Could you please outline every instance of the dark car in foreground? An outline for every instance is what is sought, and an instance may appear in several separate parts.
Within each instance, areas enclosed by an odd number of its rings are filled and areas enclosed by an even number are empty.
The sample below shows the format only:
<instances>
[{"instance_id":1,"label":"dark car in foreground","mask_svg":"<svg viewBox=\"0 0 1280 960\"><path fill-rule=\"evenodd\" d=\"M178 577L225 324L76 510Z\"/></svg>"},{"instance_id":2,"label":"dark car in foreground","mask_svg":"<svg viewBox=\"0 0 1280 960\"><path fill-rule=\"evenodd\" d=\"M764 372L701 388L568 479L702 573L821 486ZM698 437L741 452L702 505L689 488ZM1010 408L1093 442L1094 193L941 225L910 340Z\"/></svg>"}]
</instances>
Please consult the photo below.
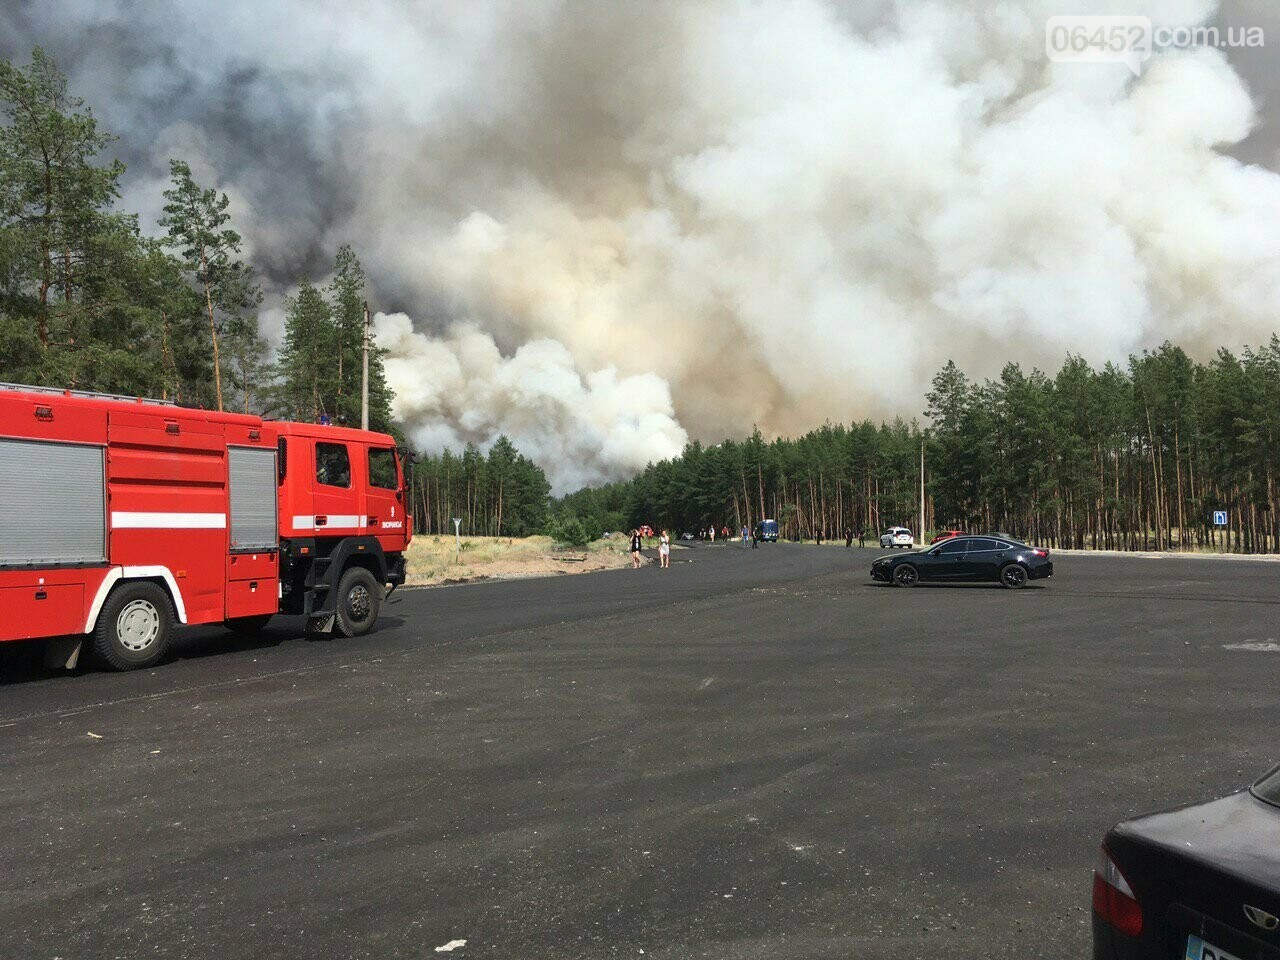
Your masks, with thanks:
<instances>
[{"instance_id":1,"label":"dark car in foreground","mask_svg":"<svg viewBox=\"0 0 1280 960\"><path fill-rule=\"evenodd\" d=\"M947 539L927 550L894 556L881 557L872 564L871 573L873 579L901 587L911 587L921 583L999 583L1010 589L1019 589L1033 580L1053 577L1053 564L1046 549L1030 546L1010 539L987 536L965 536Z\"/></svg>"},{"instance_id":2,"label":"dark car in foreground","mask_svg":"<svg viewBox=\"0 0 1280 960\"><path fill-rule=\"evenodd\" d=\"M1107 833L1095 870L1093 882L1093 957L1103 960L1280 960L1280 770L1278 766L1247 790L1218 800L1121 822Z\"/></svg>"}]
</instances>

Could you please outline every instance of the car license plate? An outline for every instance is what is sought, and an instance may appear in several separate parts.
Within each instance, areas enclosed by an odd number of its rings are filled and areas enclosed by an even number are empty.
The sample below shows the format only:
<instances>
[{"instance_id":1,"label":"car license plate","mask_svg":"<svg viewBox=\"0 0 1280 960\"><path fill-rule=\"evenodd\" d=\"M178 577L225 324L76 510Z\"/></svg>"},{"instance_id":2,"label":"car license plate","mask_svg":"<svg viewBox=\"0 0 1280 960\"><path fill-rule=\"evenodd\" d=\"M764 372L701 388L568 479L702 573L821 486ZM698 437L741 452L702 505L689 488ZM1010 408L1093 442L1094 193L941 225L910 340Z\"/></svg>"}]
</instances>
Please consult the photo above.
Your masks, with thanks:
<instances>
[{"instance_id":1,"label":"car license plate","mask_svg":"<svg viewBox=\"0 0 1280 960\"><path fill-rule=\"evenodd\" d=\"M1240 960L1234 955L1226 952L1205 942L1196 936L1192 935L1188 939L1185 960Z\"/></svg>"}]
</instances>

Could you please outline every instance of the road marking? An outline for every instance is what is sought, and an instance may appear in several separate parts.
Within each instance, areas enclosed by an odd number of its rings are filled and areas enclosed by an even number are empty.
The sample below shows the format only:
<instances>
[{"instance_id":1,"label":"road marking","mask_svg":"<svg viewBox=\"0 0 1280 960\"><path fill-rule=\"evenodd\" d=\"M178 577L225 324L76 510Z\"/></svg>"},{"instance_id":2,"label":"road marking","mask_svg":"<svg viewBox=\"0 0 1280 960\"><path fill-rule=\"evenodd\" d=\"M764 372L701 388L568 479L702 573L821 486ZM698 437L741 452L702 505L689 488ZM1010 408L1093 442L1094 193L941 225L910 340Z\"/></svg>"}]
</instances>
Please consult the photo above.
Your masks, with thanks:
<instances>
[{"instance_id":1,"label":"road marking","mask_svg":"<svg viewBox=\"0 0 1280 960\"><path fill-rule=\"evenodd\" d=\"M1280 652L1280 643L1269 640L1267 642L1251 641L1233 644L1224 644L1223 648L1229 650L1239 650L1257 652Z\"/></svg>"}]
</instances>

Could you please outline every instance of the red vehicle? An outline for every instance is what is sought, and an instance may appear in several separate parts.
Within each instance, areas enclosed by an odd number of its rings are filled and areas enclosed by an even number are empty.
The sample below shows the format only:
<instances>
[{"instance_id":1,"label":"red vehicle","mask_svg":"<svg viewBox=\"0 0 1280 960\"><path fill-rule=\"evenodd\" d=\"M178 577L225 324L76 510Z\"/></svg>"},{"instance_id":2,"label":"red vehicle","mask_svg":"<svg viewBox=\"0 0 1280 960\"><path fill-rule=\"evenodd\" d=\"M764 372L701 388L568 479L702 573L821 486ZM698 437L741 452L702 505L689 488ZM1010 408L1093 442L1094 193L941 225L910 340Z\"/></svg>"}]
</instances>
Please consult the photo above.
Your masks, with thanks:
<instances>
[{"instance_id":1,"label":"red vehicle","mask_svg":"<svg viewBox=\"0 0 1280 960\"><path fill-rule=\"evenodd\" d=\"M966 531L960 530L945 530L940 532L930 541L931 545L959 536L964 536Z\"/></svg>"},{"instance_id":2,"label":"red vehicle","mask_svg":"<svg viewBox=\"0 0 1280 960\"><path fill-rule=\"evenodd\" d=\"M120 671L153 665L166 653L174 624L223 623L235 630L258 631L277 612L307 617L310 629L356 636L372 628L387 590L404 582L404 554L412 535L403 469L392 436L367 431L264 420L254 416L182 408L170 403L0 384L0 611L0 641L46 638L46 663L74 667L86 639L97 660Z\"/></svg>"}]
</instances>

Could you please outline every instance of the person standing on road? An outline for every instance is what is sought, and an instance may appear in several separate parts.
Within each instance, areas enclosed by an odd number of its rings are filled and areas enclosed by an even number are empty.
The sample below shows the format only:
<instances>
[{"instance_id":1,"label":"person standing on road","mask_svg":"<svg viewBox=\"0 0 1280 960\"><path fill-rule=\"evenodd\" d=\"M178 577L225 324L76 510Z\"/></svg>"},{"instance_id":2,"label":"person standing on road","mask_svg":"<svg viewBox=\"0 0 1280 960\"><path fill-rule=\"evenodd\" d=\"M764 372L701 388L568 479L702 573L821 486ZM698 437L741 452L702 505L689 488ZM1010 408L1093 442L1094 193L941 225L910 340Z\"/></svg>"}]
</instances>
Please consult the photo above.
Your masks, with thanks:
<instances>
[{"instance_id":1,"label":"person standing on road","mask_svg":"<svg viewBox=\"0 0 1280 960\"><path fill-rule=\"evenodd\" d=\"M664 569L669 569L670 561L670 538L667 530L662 529L659 543L659 551L660 567Z\"/></svg>"},{"instance_id":2,"label":"person standing on road","mask_svg":"<svg viewBox=\"0 0 1280 960\"><path fill-rule=\"evenodd\" d=\"M751 537L752 549L758 549L758 546L762 531L762 529L758 524L752 531Z\"/></svg>"},{"instance_id":3,"label":"person standing on road","mask_svg":"<svg viewBox=\"0 0 1280 960\"><path fill-rule=\"evenodd\" d=\"M864 548L865 531L860 525L857 534L860 549Z\"/></svg>"},{"instance_id":4,"label":"person standing on road","mask_svg":"<svg viewBox=\"0 0 1280 960\"><path fill-rule=\"evenodd\" d=\"M851 548L853 537L853 529L847 526L844 531L846 543L846 548Z\"/></svg>"},{"instance_id":5,"label":"person standing on road","mask_svg":"<svg viewBox=\"0 0 1280 960\"><path fill-rule=\"evenodd\" d=\"M631 547L632 565L633 569L640 569L641 565L641 554L642 540L638 529L633 529L631 539Z\"/></svg>"}]
</instances>

